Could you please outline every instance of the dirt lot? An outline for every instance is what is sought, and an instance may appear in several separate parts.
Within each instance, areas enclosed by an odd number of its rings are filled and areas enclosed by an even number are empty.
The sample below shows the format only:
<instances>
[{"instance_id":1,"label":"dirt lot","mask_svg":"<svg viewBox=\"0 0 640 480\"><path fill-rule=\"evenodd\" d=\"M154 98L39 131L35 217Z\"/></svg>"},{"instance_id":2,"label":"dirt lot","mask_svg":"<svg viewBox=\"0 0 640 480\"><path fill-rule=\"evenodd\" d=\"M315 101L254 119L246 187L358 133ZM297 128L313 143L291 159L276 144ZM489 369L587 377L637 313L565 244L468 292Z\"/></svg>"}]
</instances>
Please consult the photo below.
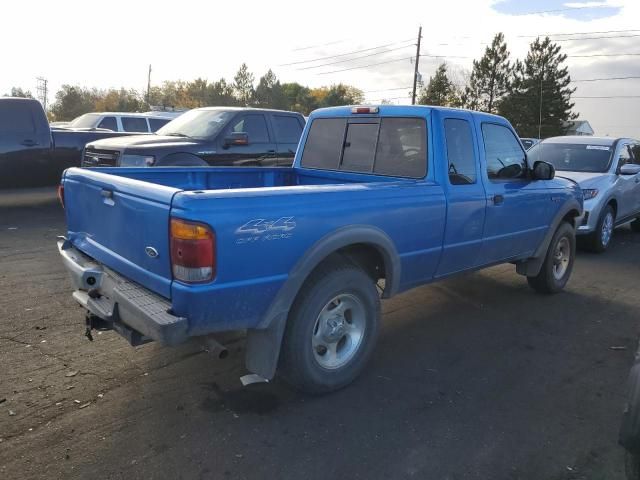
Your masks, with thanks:
<instances>
[{"instance_id":1,"label":"dirt lot","mask_svg":"<svg viewBox=\"0 0 640 480\"><path fill-rule=\"evenodd\" d=\"M623 479L623 454L616 441L626 376L632 360L639 320L640 236L627 229L617 230L612 250L601 256L581 252L567 291L551 298L534 294L509 265L410 291L384 304L384 325L374 361L355 385L330 396L315 399L295 393L277 381L241 389L238 379L244 372L241 352L234 352L227 361L215 362L195 344L167 350L151 344L134 349L111 331L96 336L92 344L83 336L83 314L70 297L70 286L55 249L55 237L64 233L64 215L49 193L43 191L0 196L0 478L233 479L421 478L426 479Z\"/></svg>"}]
</instances>

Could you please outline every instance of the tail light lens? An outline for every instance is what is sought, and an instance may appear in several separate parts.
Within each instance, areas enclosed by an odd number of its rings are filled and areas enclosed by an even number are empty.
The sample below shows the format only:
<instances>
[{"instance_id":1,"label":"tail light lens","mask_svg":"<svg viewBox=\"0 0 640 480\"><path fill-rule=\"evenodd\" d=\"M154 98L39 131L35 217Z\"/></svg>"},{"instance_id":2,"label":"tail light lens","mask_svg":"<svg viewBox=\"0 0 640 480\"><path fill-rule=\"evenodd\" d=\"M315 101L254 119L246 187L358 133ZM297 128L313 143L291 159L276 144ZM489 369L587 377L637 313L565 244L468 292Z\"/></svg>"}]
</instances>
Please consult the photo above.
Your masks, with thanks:
<instances>
[{"instance_id":1,"label":"tail light lens","mask_svg":"<svg viewBox=\"0 0 640 480\"><path fill-rule=\"evenodd\" d=\"M216 273L216 243L215 234L209 225L172 218L170 225L170 243L172 270L175 279L189 283L200 283L212 280Z\"/></svg>"},{"instance_id":2,"label":"tail light lens","mask_svg":"<svg viewBox=\"0 0 640 480\"><path fill-rule=\"evenodd\" d=\"M64 210L65 207L64 200L64 186L63 184L59 184L57 188L57 196L61 204Z\"/></svg>"}]
</instances>

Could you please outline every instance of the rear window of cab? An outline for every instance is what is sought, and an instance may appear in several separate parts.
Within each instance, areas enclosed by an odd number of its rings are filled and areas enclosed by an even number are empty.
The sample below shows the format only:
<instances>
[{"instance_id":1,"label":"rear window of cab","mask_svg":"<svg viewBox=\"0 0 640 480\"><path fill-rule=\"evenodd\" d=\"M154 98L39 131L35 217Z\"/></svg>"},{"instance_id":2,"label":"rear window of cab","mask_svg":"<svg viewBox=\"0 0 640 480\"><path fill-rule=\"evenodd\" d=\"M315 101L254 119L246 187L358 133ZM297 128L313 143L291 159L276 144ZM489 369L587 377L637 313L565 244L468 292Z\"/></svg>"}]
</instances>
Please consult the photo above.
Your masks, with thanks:
<instances>
[{"instance_id":1,"label":"rear window of cab","mask_svg":"<svg viewBox=\"0 0 640 480\"><path fill-rule=\"evenodd\" d=\"M363 173L412 178L424 178L427 172L427 133L425 118L374 118L368 117L360 119L348 118L317 118L312 122L302 155L301 165L306 168Z\"/></svg>"}]
</instances>

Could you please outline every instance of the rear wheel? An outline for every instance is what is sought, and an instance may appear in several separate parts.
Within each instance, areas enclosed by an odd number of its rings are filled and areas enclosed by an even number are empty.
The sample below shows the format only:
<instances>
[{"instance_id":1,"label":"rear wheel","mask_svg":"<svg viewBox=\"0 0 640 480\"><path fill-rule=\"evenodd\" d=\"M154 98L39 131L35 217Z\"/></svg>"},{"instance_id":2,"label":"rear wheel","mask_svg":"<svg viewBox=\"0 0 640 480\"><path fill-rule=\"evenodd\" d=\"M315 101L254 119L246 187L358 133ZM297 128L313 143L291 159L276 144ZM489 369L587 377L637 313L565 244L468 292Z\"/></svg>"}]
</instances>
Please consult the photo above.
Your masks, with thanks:
<instances>
[{"instance_id":1,"label":"rear wheel","mask_svg":"<svg viewBox=\"0 0 640 480\"><path fill-rule=\"evenodd\" d=\"M611 205L607 205L603 210L599 218L595 231L589 235L587 247L592 251L599 253L606 251L611 241L613 235L615 220L615 211Z\"/></svg>"},{"instance_id":2,"label":"rear wheel","mask_svg":"<svg viewBox=\"0 0 640 480\"><path fill-rule=\"evenodd\" d=\"M325 393L339 389L349 384L360 374L372 353L377 337L380 314L380 301L374 280L359 268L351 265L334 264L322 267L309 278L296 300L288 318L279 365L279 372L288 383L302 391L315 394Z\"/></svg>"},{"instance_id":3,"label":"rear wheel","mask_svg":"<svg viewBox=\"0 0 640 480\"><path fill-rule=\"evenodd\" d=\"M549 245L545 259L538 275L527 277L529 285L538 292L550 294L559 292L564 288L570 276L572 271L575 253L575 232L572 226L563 221L556 231Z\"/></svg>"}]
</instances>

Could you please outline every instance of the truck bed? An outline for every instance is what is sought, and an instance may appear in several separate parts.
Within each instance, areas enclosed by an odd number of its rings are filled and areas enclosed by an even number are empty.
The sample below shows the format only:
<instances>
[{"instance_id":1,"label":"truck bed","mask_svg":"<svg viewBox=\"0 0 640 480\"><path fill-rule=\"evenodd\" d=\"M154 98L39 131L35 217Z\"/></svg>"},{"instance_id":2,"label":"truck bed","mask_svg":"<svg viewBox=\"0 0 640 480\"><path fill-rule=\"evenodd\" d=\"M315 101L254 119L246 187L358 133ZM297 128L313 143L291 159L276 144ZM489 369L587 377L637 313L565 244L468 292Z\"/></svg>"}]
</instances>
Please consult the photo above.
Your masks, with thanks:
<instances>
[{"instance_id":1,"label":"truck bed","mask_svg":"<svg viewBox=\"0 0 640 480\"><path fill-rule=\"evenodd\" d=\"M398 181L405 182L411 181L406 179L345 172L330 172L319 170L289 168L241 167L237 168L231 167L170 167L166 168L91 168L91 172L107 173L112 175L174 188L185 191L241 189L271 187L283 187L307 185L319 185L361 183L390 182Z\"/></svg>"}]
</instances>

